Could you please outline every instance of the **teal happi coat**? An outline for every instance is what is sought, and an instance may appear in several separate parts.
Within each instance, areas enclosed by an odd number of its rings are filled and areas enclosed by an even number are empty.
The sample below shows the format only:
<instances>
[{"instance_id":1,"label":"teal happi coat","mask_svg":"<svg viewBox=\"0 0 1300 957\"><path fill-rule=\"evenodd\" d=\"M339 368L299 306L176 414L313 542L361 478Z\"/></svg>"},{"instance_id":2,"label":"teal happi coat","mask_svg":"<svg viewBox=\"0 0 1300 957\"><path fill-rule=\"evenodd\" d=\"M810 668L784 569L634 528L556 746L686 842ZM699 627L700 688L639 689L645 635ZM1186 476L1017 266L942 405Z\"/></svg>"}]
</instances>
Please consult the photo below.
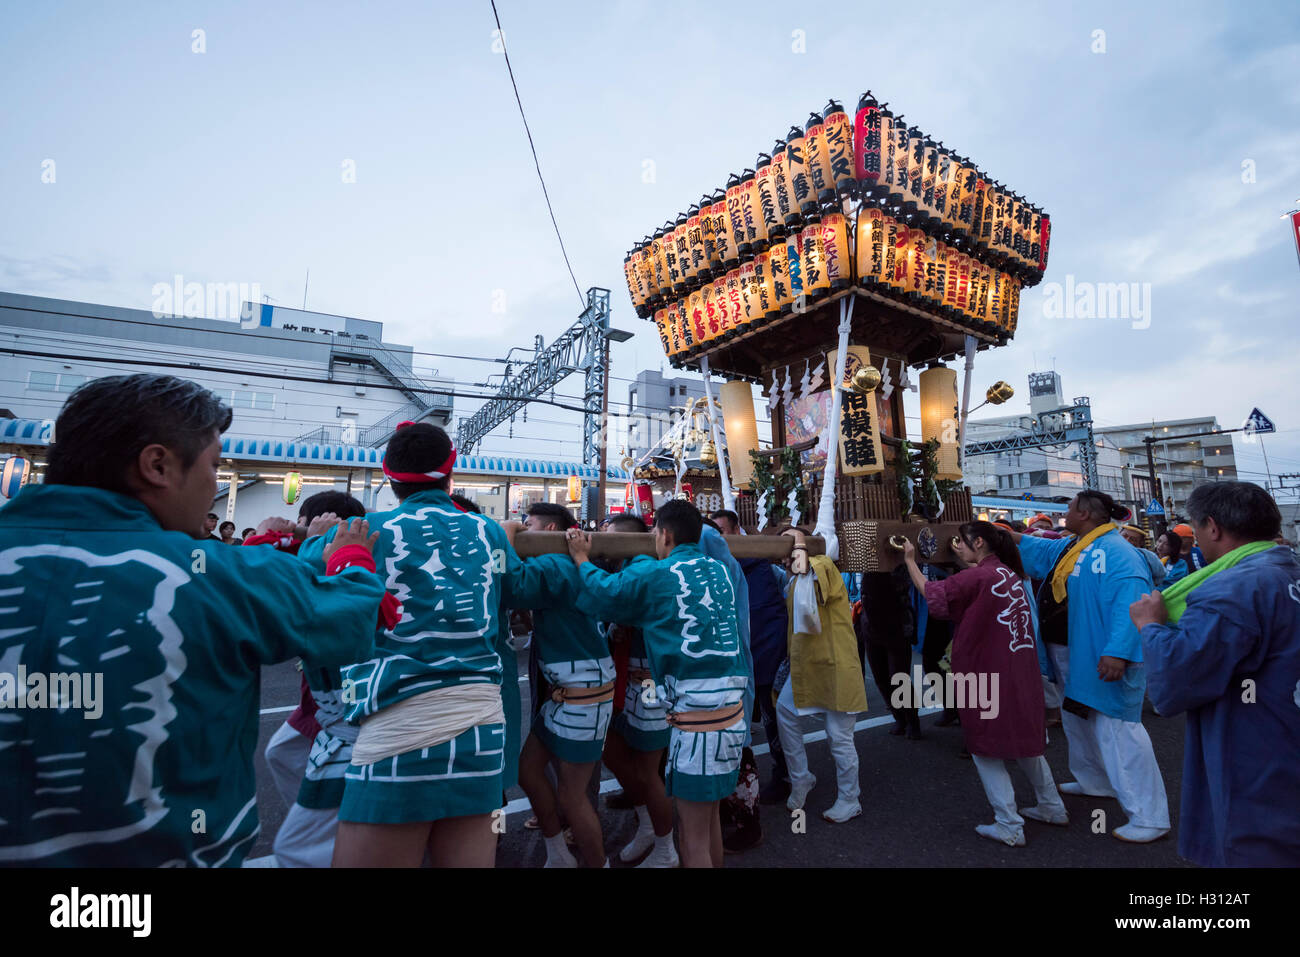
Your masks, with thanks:
<instances>
[{"instance_id":1,"label":"teal happi coat","mask_svg":"<svg viewBox=\"0 0 1300 957\"><path fill-rule=\"evenodd\" d=\"M239 548L162 529L148 509L134 498L93 488L43 484L27 487L0 512L0 866L22 863L49 866L238 866L259 834L253 759L258 739L260 668L301 656L310 665L329 668L369 657L383 586L376 574L354 566L333 577L320 576L294 557L270 548Z\"/></svg>"},{"instance_id":2,"label":"teal happi coat","mask_svg":"<svg viewBox=\"0 0 1300 957\"><path fill-rule=\"evenodd\" d=\"M747 692L749 670L743 649L734 588L723 563L706 556L697 544L678 544L666 560L629 562L619 574L608 574L587 561L578 567L584 590L583 608L596 617L642 628L647 660L660 697L672 712L720 709L740 703Z\"/></svg>"}]
</instances>

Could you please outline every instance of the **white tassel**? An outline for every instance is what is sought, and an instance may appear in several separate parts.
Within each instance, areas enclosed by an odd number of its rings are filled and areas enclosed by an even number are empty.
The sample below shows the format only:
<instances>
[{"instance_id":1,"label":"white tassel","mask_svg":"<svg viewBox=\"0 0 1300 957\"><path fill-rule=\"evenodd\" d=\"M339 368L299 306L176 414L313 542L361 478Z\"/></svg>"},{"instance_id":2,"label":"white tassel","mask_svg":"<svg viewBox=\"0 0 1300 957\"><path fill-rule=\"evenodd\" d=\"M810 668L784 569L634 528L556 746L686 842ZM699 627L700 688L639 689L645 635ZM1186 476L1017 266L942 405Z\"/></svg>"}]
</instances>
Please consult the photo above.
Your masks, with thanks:
<instances>
[{"instance_id":1,"label":"white tassel","mask_svg":"<svg viewBox=\"0 0 1300 957\"><path fill-rule=\"evenodd\" d=\"M783 386L783 397L787 410L793 402L792 377L788 365L785 369L785 380Z\"/></svg>"},{"instance_id":2,"label":"white tassel","mask_svg":"<svg viewBox=\"0 0 1300 957\"><path fill-rule=\"evenodd\" d=\"M792 488L787 498L786 504L789 511L791 525L796 525L800 524L802 516L798 508L798 492L797 488Z\"/></svg>"},{"instance_id":3,"label":"white tassel","mask_svg":"<svg viewBox=\"0 0 1300 957\"><path fill-rule=\"evenodd\" d=\"M881 363L881 382L880 389L882 397L887 401L890 397L894 388L889 368L888 360Z\"/></svg>"},{"instance_id":4,"label":"white tassel","mask_svg":"<svg viewBox=\"0 0 1300 957\"><path fill-rule=\"evenodd\" d=\"M777 372L774 368L772 371L772 380L769 392L768 403L769 414L775 411L776 406L780 400L781 395L779 377Z\"/></svg>"},{"instance_id":5,"label":"white tassel","mask_svg":"<svg viewBox=\"0 0 1300 957\"><path fill-rule=\"evenodd\" d=\"M800 386L799 399L802 400L806 398L810 391L810 369L809 360L805 360L805 370L800 381Z\"/></svg>"},{"instance_id":6,"label":"white tassel","mask_svg":"<svg viewBox=\"0 0 1300 957\"><path fill-rule=\"evenodd\" d=\"M918 391L917 386L911 383L908 372L908 368L905 360L900 362L901 376L899 384L899 389L906 389L914 393Z\"/></svg>"},{"instance_id":7,"label":"white tassel","mask_svg":"<svg viewBox=\"0 0 1300 957\"><path fill-rule=\"evenodd\" d=\"M771 488L764 490L757 503L757 528L760 532L766 527L768 520L768 503L771 493Z\"/></svg>"}]
</instances>

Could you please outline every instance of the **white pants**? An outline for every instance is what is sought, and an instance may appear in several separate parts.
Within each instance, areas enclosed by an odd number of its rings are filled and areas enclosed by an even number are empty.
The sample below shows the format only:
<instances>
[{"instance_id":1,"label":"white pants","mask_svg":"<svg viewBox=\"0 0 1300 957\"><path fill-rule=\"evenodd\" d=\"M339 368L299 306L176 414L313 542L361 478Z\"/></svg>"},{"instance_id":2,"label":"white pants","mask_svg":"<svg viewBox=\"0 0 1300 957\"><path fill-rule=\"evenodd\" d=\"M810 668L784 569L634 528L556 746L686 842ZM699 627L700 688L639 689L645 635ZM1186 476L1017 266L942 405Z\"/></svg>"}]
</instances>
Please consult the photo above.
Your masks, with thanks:
<instances>
[{"instance_id":1,"label":"white pants","mask_svg":"<svg viewBox=\"0 0 1300 957\"><path fill-rule=\"evenodd\" d=\"M1062 725L1067 737L1070 771L1086 793L1116 797L1129 820L1135 826L1169 829L1170 821L1166 791L1149 736L1141 722L1125 721L1094 711L1090 717L1083 718L1062 710ZM1069 672L1067 647L1049 645L1054 663L1060 672L1063 684Z\"/></svg>"},{"instance_id":2,"label":"white pants","mask_svg":"<svg viewBox=\"0 0 1300 957\"><path fill-rule=\"evenodd\" d=\"M797 787L807 783L811 777L803 738L799 724L800 710L805 714L824 714L827 737L837 772L838 799L848 802L859 800L859 763L854 736L855 714L821 709L796 709L793 698L793 679L786 681L777 701L777 721L780 740L786 761L792 786Z\"/></svg>"},{"instance_id":3,"label":"white pants","mask_svg":"<svg viewBox=\"0 0 1300 957\"><path fill-rule=\"evenodd\" d=\"M1064 695L1065 676L1068 672L1068 646L1049 643L1045 643L1046 650L1057 672L1057 682L1052 682L1046 676L1042 676L1042 683L1044 691L1045 707L1051 709L1060 708Z\"/></svg>"},{"instance_id":4,"label":"white pants","mask_svg":"<svg viewBox=\"0 0 1300 957\"><path fill-rule=\"evenodd\" d=\"M987 797L994 810L996 822L1013 830L1023 829L1024 820L1017 810L1014 788L1005 759L973 755L972 760L979 775ZM1039 806L1048 811L1057 810L1064 814L1066 810L1057 790L1047 761L1042 755L1031 758L1018 758L1017 762L1031 783Z\"/></svg>"},{"instance_id":5,"label":"white pants","mask_svg":"<svg viewBox=\"0 0 1300 957\"><path fill-rule=\"evenodd\" d=\"M309 809L295 802L291 807L275 838L273 849L279 868L327 868L331 866L334 845L338 827L338 809Z\"/></svg>"},{"instance_id":6,"label":"white pants","mask_svg":"<svg viewBox=\"0 0 1300 957\"><path fill-rule=\"evenodd\" d=\"M291 807L295 804L305 772L312 741L293 728L286 722L279 727L268 742L264 754L275 785L287 805Z\"/></svg>"}]
</instances>

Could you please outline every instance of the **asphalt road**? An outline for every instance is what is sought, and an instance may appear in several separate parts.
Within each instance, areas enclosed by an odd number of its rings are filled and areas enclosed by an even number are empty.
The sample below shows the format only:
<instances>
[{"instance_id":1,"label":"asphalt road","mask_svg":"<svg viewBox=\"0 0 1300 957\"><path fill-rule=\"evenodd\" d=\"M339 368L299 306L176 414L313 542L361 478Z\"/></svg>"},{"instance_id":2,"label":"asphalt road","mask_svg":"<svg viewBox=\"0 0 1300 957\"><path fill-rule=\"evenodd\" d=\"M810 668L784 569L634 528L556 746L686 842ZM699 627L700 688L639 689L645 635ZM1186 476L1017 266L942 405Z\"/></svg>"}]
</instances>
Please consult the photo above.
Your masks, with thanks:
<instances>
[{"instance_id":1,"label":"asphalt road","mask_svg":"<svg viewBox=\"0 0 1300 957\"><path fill-rule=\"evenodd\" d=\"M914 742L887 734L888 716L872 682L868 680L869 713L859 718L870 725L857 731L863 816L846 824L830 824L819 816L835 800L834 767L824 738L807 744L810 766L819 783L808 799L805 833L796 833L785 807L762 806L763 841L757 848L727 858L727 866L785 867L846 866L928 867L1011 866L1056 867L1154 867L1189 866L1176 853L1184 719L1143 716L1166 784L1174 829L1168 837L1149 845L1129 845L1108 833L1126 819L1116 800L1064 796L1071 819L1068 828L1026 822L1027 847L1011 848L977 836L973 827L993 820L973 763L960 758L962 729L932 727L938 715L922 716L923 738ZM268 855L287 808L272 782L261 751L297 701L299 675L293 664L263 669L261 726L256 764L262 832L249 857ZM522 827L530 812L518 788L509 793L507 825L499 845L498 867L541 867L546 857L539 833ZM608 809L600 802L606 854L613 857L635 832L634 812ZM1058 784L1069 780L1065 739L1060 729L1052 729L1046 755ZM1014 765L1011 771L1019 806L1035 803L1028 782ZM760 725L754 735L762 781L767 782L771 769ZM803 718L806 735L822 731L821 718ZM517 675L525 675L527 652L519 653ZM524 715L528 716L528 685L521 681ZM1102 811L1103 833L1094 833L1096 811Z\"/></svg>"}]
</instances>

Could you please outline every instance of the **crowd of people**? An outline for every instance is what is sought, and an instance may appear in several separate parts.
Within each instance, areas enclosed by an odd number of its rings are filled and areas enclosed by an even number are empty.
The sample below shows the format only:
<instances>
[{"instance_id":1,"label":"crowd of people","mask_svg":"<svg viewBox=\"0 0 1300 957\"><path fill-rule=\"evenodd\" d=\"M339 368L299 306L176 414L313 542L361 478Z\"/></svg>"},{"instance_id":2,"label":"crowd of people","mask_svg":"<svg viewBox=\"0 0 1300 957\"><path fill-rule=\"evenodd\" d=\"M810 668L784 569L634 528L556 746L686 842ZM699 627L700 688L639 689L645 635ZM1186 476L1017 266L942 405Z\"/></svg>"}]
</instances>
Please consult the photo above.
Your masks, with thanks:
<instances>
[{"instance_id":1,"label":"crowd of people","mask_svg":"<svg viewBox=\"0 0 1300 957\"><path fill-rule=\"evenodd\" d=\"M975 832L1009 846L1025 845L1025 820L1069 826L1063 794L1116 799L1128 820L1109 833L1139 845L1165 837L1172 825L1164 781L1143 721L1145 700L1159 715L1187 714L1179 840L1182 855L1205 865L1300 865L1300 562L1278 542L1281 514L1263 488L1233 481L1197 487L1185 505L1189 520L1146 549L1146 533L1107 494L1086 490L1072 500L1060 530L1041 514L1028 524L965 522L953 542L958 570L921 560L909 542L897 572L844 575L795 528L785 563L732 556L727 537L743 533L737 515L671 500L655 511L652 528L638 515L613 515L596 534L584 533L562 505L534 504L522 522L493 522L453 490L457 450L438 426L403 422L388 443L382 466L398 504L378 513L341 491L308 497L295 520L271 517L238 538L210 512L229 407L193 382L154 374L95 379L72 393L59 416L44 483L25 487L0 515L0 732L0 864L237 867L259 834L254 764L262 666L300 659L303 698L266 747L267 767L290 809L273 845L281 866L493 866L507 791L517 783L528 799L549 867L610 866L595 795L602 765L616 777L637 827L616 858L642 867L713 866L761 841L760 803L802 814L814 786L801 718L822 716L835 772L835 800L821 817L839 825L863 815L855 719L867 710L866 675L871 675L902 737L921 738L922 685L938 688L942 725L958 724L994 817ZM514 663L521 633L529 633L531 715L526 731ZM1044 754L1051 726L1065 732L1071 781L1058 784ZM565 551L519 557L521 534L562 532ZM1036 803L1018 809L1008 760L1027 775ZM762 786L753 744L759 724L771 753L771 778ZM597 536L641 535L637 548L593 548ZM82 706L102 681L97 716Z\"/></svg>"}]
</instances>

